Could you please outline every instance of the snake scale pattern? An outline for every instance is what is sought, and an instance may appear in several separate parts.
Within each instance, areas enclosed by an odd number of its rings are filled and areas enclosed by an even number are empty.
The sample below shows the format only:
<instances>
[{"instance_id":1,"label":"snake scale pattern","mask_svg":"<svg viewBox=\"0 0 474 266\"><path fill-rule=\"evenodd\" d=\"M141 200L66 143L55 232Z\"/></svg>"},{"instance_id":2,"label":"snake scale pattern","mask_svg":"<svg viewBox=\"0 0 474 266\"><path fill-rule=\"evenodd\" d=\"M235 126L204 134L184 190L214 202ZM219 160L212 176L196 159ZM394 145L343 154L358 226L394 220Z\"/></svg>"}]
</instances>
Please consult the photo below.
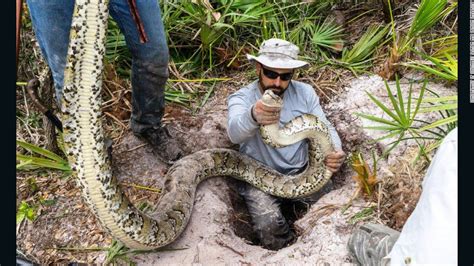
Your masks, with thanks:
<instances>
[{"instance_id":1,"label":"snake scale pattern","mask_svg":"<svg viewBox=\"0 0 474 266\"><path fill-rule=\"evenodd\" d=\"M299 141L305 138L309 139L309 166L300 174L293 176L285 176L248 157L229 149L207 149L189 155L176 162L166 173L163 191L163 195L151 213L144 214L134 207L119 187L116 177L112 174L110 162L104 144L104 134L101 119L101 94L103 61L108 14L108 0L76 0L71 30L61 107L64 130L63 134L67 156L83 195L85 201L96 216L105 230L129 248L149 250L161 247L174 241L184 230L191 216L196 188L201 181L213 176L230 176L249 183L266 192L280 197L291 198L301 197L315 192L323 186L331 175L322 162L325 153L333 149L327 128L312 115L304 115L294 119L282 129L278 129L278 124L261 128L262 135L271 145L282 146ZM269 105L276 103L272 95L267 96Z\"/></svg>"}]
</instances>

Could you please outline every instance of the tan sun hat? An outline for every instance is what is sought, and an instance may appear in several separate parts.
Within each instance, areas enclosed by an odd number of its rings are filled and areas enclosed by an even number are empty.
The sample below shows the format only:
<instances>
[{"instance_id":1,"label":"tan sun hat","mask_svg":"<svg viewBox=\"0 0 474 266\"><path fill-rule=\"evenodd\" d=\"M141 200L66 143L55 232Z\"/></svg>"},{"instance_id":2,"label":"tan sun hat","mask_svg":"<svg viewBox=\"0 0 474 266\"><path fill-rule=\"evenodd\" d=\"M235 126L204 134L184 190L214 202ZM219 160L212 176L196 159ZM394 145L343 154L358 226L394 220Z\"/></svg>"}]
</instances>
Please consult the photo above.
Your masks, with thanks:
<instances>
[{"instance_id":1,"label":"tan sun hat","mask_svg":"<svg viewBox=\"0 0 474 266\"><path fill-rule=\"evenodd\" d=\"M256 61L268 67L274 68L285 69L294 69L303 67L310 64L308 62L297 60L299 49L297 46L287 41L280 39L273 38L263 42L260 48L257 56L247 54L247 59L251 61L251 62Z\"/></svg>"}]
</instances>

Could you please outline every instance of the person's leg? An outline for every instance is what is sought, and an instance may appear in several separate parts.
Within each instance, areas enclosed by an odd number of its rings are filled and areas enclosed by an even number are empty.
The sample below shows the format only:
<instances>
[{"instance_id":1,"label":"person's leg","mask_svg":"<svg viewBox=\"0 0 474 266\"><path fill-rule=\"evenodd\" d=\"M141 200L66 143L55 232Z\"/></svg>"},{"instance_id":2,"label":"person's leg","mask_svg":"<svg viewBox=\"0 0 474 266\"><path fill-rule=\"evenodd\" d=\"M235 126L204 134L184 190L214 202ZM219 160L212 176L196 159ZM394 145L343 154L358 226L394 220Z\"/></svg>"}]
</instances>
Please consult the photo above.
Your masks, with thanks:
<instances>
[{"instance_id":1,"label":"person's leg","mask_svg":"<svg viewBox=\"0 0 474 266\"><path fill-rule=\"evenodd\" d=\"M320 190L306 197L299 199L295 199L291 201L302 203L309 205L311 205L319 200L320 198L334 189L334 184L331 178Z\"/></svg>"},{"instance_id":2,"label":"person's leg","mask_svg":"<svg viewBox=\"0 0 474 266\"><path fill-rule=\"evenodd\" d=\"M136 1L138 12L144 28L148 41L144 43L140 43L139 31L131 13L127 0L111 0L109 7L111 15L117 23L124 35L128 46L132 55L132 113L130 122L132 131L138 136L145 138L154 148L155 153L167 161L173 161L182 156L182 152L175 140L173 140L166 129L162 127L161 122L164 112L165 103L164 92L166 83L169 75L168 70L169 53L161 15L161 11L157 0L146 0Z\"/></svg>"},{"instance_id":3,"label":"person's leg","mask_svg":"<svg viewBox=\"0 0 474 266\"><path fill-rule=\"evenodd\" d=\"M29 10L35 35L41 50L43 56L51 69L54 82L57 102L60 106L64 76L64 71L66 64L68 44L69 44L70 28L72 20L72 15L74 7L74 1L54 0L26 0Z\"/></svg>"},{"instance_id":4,"label":"person's leg","mask_svg":"<svg viewBox=\"0 0 474 266\"><path fill-rule=\"evenodd\" d=\"M288 224L280 209L278 199L259 190L250 185L243 183L241 187L239 187L239 194L244 198L250 215L252 220L253 230L257 235L263 247L269 249L276 250L284 247L294 239L295 235L290 229Z\"/></svg>"},{"instance_id":5,"label":"person's leg","mask_svg":"<svg viewBox=\"0 0 474 266\"><path fill-rule=\"evenodd\" d=\"M348 245L349 249L361 264L370 266L374 265L386 265L389 261L383 258L388 255L398 238L400 234L399 232L381 224L370 224L370 223L361 226L354 231L349 240Z\"/></svg>"}]
</instances>

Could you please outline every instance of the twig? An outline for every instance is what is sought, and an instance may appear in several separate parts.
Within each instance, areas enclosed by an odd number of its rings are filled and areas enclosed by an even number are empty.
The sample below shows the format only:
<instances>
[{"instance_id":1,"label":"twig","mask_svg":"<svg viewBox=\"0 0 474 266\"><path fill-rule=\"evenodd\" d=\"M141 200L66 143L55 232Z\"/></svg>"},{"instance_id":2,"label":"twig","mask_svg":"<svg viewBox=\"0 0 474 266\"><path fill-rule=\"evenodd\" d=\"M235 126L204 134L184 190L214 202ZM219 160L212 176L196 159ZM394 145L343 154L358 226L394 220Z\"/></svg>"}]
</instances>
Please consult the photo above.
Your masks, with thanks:
<instances>
[{"instance_id":1,"label":"twig","mask_svg":"<svg viewBox=\"0 0 474 266\"><path fill-rule=\"evenodd\" d=\"M381 207L382 191L382 184L379 184L378 186L377 203L377 218L380 219L381 219Z\"/></svg>"},{"instance_id":2,"label":"twig","mask_svg":"<svg viewBox=\"0 0 474 266\"><path fill-rule=\"evenodd\" d=\"M138 149L147 145L146 143L139 145L128 150L125 151L130 152Z\"/></svg>"},{"instance_id":3,"label":"twig","mask_svg":"<svg viewBox=\"0 0 474 266\"><path fill-rule=\"evenodd\" d=\"M361 189L362 188L358 187L350 198L348 202L347 203L343 205L343 207L341 211L341 213L344 213L351 205L352 207L353 200L361 193Z\"/></svg>"},{"instance_id":4,"label":"twig","mask_svg":"<svg viewBox=\"0 0 474 266\"><path fill-rule=\"evenodd\" d=\"M178 82L176 84L180 90L183 95L184 93L183 85L185 87L187 91L194 93L194 90L188 85L190 84L180 82L181 79L184 80L184 78L179 72L174 62L171 62L169 65L170 72L180 80L174 80L172 80ZM168 79L168 81L173 81L171 80L173 79Z\"/></svg>"},{"instance_id":5,"label":"twig","mask_svg":"<svg viewBox=\"0 0 474 266\"><path fill-rule=\"evenodd\" d=\"M124 183L122 182L121 184L126 186L133 187L134 187L138 189L146 190L151 191L157 193L161 193L161 189L154 188L145 186L139 185L132 183Z\"/></svg>"},{"instance_id":6,"label":"twig","mask_svg":"<svg viewBox=\"0 0 474 266\"><path fill-rule=\"evenodd\" d=\"M34 140L31 142L36 144L38 142L36 138L34 138L34 135L31 130L29 125L28 125L26 121L19 117L17 117L17 120L19 120L24 123L25 128L29 135L29 138Z\"/></svg>"},{"instance_id":7,"label":"twig","mask_svg":"<svg viewBox=\"0 0 474 266\"><path fill-rule=\"evenodd\" d=\"M108 116L120 124L120 126L124 127L122 128L127 128L127 127L124 123L114 116L108 112L104 112L104 114Z\"/></svg>"},{"instance_id":8,"label":"twig","mask_svg":"<svg viewBox=\"0 0 474 266\"><path fill-rule=\"evenodd\" d=\"M121 130L119 136L114 139L115 144L116 143L120 143L122 138L123 138L124 135L126 130L126 126L125 128L121 128L123 129ZM115 148L116 146L117 145L112 146Z\"/></svg>"},{"instance_id":9,"label":"twig","mask_svg":"<svg viewBox=\"0 0 474 266\"><path fill-rule=\"evenodd\" d=\"M225 78L210 78L192 79L168 79L168 81L173 82L192 82L190 83L197 82L202 82L223 81L227 81L233 79L231 78L223 77Z\"/></svg>"},{"instance_id":10,"label":"twig","mask_svg":"<svg viewBox=\"0 0 474 266\"><path fill-rule=\"evenodd\" d=\"M102 251L106 251L110 248L101 248L99 247L95 248L91 247L77 248L73 248L63 247L65 248L57 247L47 247L44 249L49 249L66 251L83 252L91 252Z\"/></svg>"},{"instance_id":11,"label":"twig","mask_svg":"<svg viewBox=\"0 0 474 266\"><path fill-rule=\"evenodd\" d=\"M24 85L22 88L24 103L25 104L26 116L29 117L29 109L26 97L26 93Z\"/></svg>"},{"instance_id":12,"label":"twig","mask_svg":"<svg viewBox=\"0 0 474 266\"><path fill-rule=\"evenodd\" d=\"M239 221L248 225L249 225L251 224L247 221L243 220L238 217L236 219Z\"/></svg>"},{"instance_id":13,"label":"twig","mask_svg":"<svg viewBox=\"0 0 474 266\"><path fill-rule=\"evenodd\" d=\"M16 229L16 235L18 235L20 228L23 223L26 219L25 219L21 220L21 221L18 225Z\"/></svg>"},{"instance_id":14,"label":"twig","mask_svg":"<svg viewBox=\"0 0 474 266\"><path fill-rule=\"evenodd\" d=\"M128 90L125 88L125 87L118 83L114 81L110 80L104 80L104 82L109 83L111 83L116 86L126 91Z\"/></svg>"},{"instance_id":15,"label":"twig","mask_svg":"<svg viewBox=\"0 0 474 266\"><path fill-rule=\"evenodd\" d=\"M127 98L126 99L124 96L123 101L128 108L127 112L128 111L130 111L131 113L132 107L130 103Z\"/></svg>"},{"instance_id":16,"label":"twig","mask_svg":"<svg viewBox=\"0 0 474 266\"><path fill-rule=\"evenodd\" d=\"M232 251L241 256L244 257L244 254L243 253L236 250L222 241L223 240L217 239L216 238L216 243L231 250Z\"/></svg>"},{"instance_id":17,"label":"twig","mask_svg":"<svg viewBox=\"0 0 474 266\"><path fill-rule=\"evenodd\" d=\"M319 92L323 94L325 98L329 99L328 95L318 86L314 80L310 79L311 82Z\"/></svg>"},{"instance_id":18,"label":"twig","mask_svg":"<svg viewBox=\"0 0 474 266\"><path fill-rule=\"evenodd\" d=\"M104 86L105 90L109 95L112 99L115 99L114 95L108 87L109 86Z\"/></svg>"}]
</instances>

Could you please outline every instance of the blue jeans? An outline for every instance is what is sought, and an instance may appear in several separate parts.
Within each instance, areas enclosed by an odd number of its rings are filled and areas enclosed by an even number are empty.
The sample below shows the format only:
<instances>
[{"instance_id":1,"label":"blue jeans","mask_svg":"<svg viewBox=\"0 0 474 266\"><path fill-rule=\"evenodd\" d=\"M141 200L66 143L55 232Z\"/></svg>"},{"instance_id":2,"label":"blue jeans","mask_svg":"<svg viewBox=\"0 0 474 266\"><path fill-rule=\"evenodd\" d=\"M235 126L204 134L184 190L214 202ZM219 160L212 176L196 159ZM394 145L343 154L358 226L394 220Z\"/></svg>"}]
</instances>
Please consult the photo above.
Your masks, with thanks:
<instances>
[{"instance_id":1,"label":"blue jeans","mask_svg":"<svg viewBox=\"0 0 474 266\"><path fill-rule=\"evenodd\" d=\"M131 126L134 133L140 133L149 128L156 128L160 126L164 111L164 93L165 85L169 75L168 70L169 53L158 0L140 0L135 2L148 39L147 43L140 43L140 36L126 0L110 0L109 7L109 13L117 23L125 37L127 45L132 55L132 103ZM57 103L61 102L64 72L66 61L70 28L74 6L74 0L27 0L35 34L44 57L52 71L55 87Z\"/></svg>"}]
</instances>

